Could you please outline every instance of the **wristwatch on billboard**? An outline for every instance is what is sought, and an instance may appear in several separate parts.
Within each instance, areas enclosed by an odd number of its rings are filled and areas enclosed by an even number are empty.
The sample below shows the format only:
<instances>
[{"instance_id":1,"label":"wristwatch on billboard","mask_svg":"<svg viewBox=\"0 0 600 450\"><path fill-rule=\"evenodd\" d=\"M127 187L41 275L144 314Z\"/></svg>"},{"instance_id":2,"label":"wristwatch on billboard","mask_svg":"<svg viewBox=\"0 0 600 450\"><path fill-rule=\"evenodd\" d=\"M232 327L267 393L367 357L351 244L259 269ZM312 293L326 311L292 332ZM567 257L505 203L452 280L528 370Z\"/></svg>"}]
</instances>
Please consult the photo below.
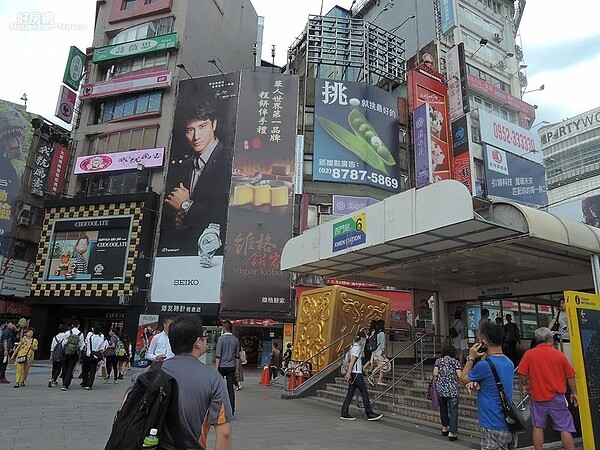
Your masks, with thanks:
<instances>
[{"instance_id":1,"label":"wristwatch on billboard","mask_svg":"<svg viewBox=\"0 0 600 450\"><path fill-rule=\"evenodd\" d=\"M210 268L212 259L216 251L222 244L220 237L220 225L212 222L202 233L198 241L198 255L200 258L200 266L206 268Z\"/></svg>"},{"instance_id":2,"label":"wristwatch on billboard","mask_svg":"<svg viewBox=\"0 0 600 450\"><path fill-rule=\"evenodd\" d=\"M184 213L187 213L191 206L192 206L193 202L192 200L184 200L181 204L181 208Z\"/></svg>"}]
</instances>

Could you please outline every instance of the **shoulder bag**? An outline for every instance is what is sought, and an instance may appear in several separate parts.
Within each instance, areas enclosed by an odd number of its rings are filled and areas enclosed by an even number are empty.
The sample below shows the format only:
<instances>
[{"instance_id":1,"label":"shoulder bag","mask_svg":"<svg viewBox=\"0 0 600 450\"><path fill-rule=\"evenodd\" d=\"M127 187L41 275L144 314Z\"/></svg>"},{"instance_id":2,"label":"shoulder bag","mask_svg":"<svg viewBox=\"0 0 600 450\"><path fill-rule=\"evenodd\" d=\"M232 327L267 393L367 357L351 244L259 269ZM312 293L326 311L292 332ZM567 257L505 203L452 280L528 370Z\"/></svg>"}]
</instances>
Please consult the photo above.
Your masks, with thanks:
<instances>
[{"instance_id":1,"label":"shoulder bag","mask_svg":"<svg viewBox=\"0 0 600 450\"><path fill-rule=\"evenodd\" d=\"M16 362L20 364L26 363L28 359L28 356L33 347L33 345L34 341L32 340L29 345L29 348L26 354L21 356L19 356L16 358Z\"/></svg>"},{"instance_id":2,"label":"shoulder bag","mask_svg":"<svg viewBox=\"0 0 600 450\"><path fill-rule=\"evenodd\" d=\"M522 413L510 398L509 399L504 389L502 381L500 379L496 369L489 357L485 359L488 363L494 376L500 395L504 416L508 427L511 432L516 433L522 432L527 430L527 423Z\"/></svg>"}]
</instances>

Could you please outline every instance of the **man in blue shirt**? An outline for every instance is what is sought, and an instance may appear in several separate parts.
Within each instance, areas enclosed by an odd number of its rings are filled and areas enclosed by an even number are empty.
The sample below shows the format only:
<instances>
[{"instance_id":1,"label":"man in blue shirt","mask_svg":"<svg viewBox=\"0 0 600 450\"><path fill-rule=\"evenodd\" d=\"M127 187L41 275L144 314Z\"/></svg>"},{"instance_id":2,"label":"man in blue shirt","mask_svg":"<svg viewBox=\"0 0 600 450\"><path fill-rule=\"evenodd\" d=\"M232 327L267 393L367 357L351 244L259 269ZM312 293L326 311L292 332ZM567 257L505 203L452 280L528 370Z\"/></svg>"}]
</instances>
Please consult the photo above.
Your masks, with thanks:
<instances>
[{"instance_id":1,"label":"man in blue shirt","mask_svg":"<svg viewBox=\"0 0 600 450\"><path fill-rule=\"evenodd\" d=\"M475 344L470 348L468 357L462 373L461 382L466 385L468 389L478 390L477 402L479 423L481 428L481 450L514 450L517 445L517 435L509 430L506 423L499 392L490 365L486 362L487 358L493 363L504 386L507 397L512 398L513 392L513 386L514 366L511 360L502 353L502 346L504 335L504 328L489 321L481 324L479 331L480 342ZM475 361L481 357L485 358L475 365Z\"/></svg>"}]
</instances>

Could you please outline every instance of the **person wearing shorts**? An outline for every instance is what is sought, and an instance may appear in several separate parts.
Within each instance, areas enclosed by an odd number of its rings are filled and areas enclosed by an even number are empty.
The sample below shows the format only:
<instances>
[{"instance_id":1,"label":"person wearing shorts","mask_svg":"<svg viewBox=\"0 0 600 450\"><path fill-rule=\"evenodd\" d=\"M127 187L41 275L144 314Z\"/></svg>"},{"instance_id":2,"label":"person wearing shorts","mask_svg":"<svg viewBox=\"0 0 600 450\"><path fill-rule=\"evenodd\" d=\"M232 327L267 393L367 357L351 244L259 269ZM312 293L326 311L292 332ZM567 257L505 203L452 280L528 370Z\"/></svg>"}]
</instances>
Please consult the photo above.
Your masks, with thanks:
<instances>
[{"instance_id":1,"label":"person wearing shorts","mask_svg":"<svg viewBox=\"0 0 600 450\"><path fill-rule=\"evenodd\" d=\"M569 412L566 396L566 384L570 389L570 399L574 406L578 406L578 401L575 380L575 371L564 354L558 350L553 348L553 338L552 331L546 327L536 329L534 336L537 343L536 347L527 351L524 355L517 370L525 390L532 397L531 412L533 429L532 434L535 450L541 450L544 443L544 430L549 421L554 430L560 432L564 450L575 450L572 434L575 430L572 414Z\"/></svg>"}]
</instances>

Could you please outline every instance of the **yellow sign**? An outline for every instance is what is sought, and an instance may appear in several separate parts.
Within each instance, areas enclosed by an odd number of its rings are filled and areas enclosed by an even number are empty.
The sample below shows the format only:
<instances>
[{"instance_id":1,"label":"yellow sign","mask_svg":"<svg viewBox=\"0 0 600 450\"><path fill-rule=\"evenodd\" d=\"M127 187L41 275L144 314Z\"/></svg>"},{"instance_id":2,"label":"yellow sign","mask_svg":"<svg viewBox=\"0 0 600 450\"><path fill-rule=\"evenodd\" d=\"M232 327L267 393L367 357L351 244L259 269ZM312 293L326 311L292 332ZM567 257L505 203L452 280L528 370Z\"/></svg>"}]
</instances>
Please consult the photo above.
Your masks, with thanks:
<instances>
[{"instance_id":1,"label":"yellow sign","mask_svg":"<svg viewBox=\"0 0 600 450\"><path fill-rule=\"evenodd\" d=\"M573 351L573 360L576 373L576 383L578 396L584 449L589 450L596 450L596 435L600 440L600 295L596 295L582 292L566 291L565 297L569 323L570 339Z\"/></svg>"}]
</instances>

